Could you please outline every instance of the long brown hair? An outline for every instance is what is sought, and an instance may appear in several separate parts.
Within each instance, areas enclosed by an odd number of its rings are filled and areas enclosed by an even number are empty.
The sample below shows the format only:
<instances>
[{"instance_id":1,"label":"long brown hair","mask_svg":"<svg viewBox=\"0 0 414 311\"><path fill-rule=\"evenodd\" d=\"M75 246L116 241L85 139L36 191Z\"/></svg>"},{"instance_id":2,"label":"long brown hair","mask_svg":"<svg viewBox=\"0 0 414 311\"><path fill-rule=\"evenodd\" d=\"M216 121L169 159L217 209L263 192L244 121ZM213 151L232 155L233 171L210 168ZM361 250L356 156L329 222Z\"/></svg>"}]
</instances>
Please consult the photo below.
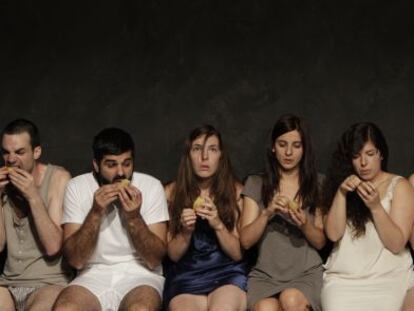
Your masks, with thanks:
<instances>
[{"instance_id":1,"label":"long brown hair","mask_svg":"<svg viewBox=\"0 0 414 311\"><path fill-rule=\"evenodd\" d=\"M210 193L214 202L217 207L219 217L228 230L233 230L236 220L239 215L239 210L237 206L236 187L237 180L233 173L230 160L219 131L210 125L203 125L192 130L189 136L185 141L185 145L179 166L175 185L172 191L170 210L171 219L170 222L170 233L174 236L181 232L182 228L180 217L184 208L191 208L194 201L200 194L200 190L198 184L198 178L194 172L190 157L190 153L193 141L200 137L205 135L205 141L212 136L217 136L221 153L218 167L216 172L212 177L210 189Z\"/></svg>"},{"instance_id":2,"label":"long brown hair","mask_svg":"<svg viewBox=\"0 0 414 311\"><path fill-rule=\"evenodd\" d=\"M280 166L272 149L277 138L288 132L295 130L299 132L301 138L303 149L303 153L299 168L299 189L296 198L302 202L302 207L310 207L310 212L315 213L315 205L318 204L318 189L317 174L314 155L311 141L307 126L302 119L292 114L287 114L280 117L276 122L272 130L266 153L266 171L262 188L262 193L265 206L272 200L275 188L279 192L280 172Z\"/></svg>"}]
</instances>

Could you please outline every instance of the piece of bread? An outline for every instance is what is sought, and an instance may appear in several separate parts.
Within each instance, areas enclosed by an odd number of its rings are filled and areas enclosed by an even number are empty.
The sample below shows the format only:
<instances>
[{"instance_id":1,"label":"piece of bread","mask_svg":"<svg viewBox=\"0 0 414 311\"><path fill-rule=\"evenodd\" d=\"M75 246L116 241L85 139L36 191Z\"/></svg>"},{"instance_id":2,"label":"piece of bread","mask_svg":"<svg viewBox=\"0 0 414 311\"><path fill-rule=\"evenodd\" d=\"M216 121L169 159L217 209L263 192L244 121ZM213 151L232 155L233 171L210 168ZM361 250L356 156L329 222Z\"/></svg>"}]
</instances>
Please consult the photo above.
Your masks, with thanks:
<instances>
[{"instance_id":1,"label":"piece of bread","mask_svg":"<svg viewBox=\"0 0 414 311\"><path fill-rule=\"evenodd\" d=\"M295 211L299 209L299 205L296 201L290 200L288 204L289 209L294 210L295 210Z\"/></svg>"},{"instance_id":2,"label":"piece of bread","mask_svg":"<svg viewBox=\"0 0 414 311\"><path fill-rule=\"evenodd\" d=\"M130 183L130 180L126 179L123 179L119 181L118 184L119 189L127 187Z\"/></svg>"},{"instance_id":3,"label":"piece of bread","mask_svg":"<svg viewBox=\"0 0 414 311\"><path fill-rule=\"evenodd\" d=\"M203 197L198 196L194 202L193 205L193 209L196 210L200 208L204 205L205 201Z\"/></svg>"}]
</instances>

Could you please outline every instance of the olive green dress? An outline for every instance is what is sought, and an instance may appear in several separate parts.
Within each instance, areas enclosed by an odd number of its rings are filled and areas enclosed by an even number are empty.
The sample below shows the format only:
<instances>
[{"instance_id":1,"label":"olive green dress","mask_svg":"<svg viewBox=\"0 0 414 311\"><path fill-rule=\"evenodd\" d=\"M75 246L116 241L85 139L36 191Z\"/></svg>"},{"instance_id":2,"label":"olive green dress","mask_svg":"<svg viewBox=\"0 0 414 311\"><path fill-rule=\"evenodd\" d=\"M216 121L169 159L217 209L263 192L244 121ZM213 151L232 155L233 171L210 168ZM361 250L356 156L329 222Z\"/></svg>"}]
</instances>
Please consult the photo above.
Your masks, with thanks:
<instances>
[{"instance_id":1,"label":"olive green dress","mask_svg":"<svg viewBox=\"0 0 414 311\"><path fill-rule=\"evenodd\" d=\"M320 297L322 282L322 275L323 271L321 258L317 252L308 242L301 231L288 217L281 214L277 214L269 221L261 238L258 242L258 256L257 261L249 274L247 288L248 304L249 310L253 307L255 303L262 299L276 295L288 288L294 288L300 290L311 304L313 311L321 310ZM254 200L258 205L260 209L264 208L262 197L262 177L254 175L248 178L245 184L242 194Z\"/></svg>"}]
</instances>

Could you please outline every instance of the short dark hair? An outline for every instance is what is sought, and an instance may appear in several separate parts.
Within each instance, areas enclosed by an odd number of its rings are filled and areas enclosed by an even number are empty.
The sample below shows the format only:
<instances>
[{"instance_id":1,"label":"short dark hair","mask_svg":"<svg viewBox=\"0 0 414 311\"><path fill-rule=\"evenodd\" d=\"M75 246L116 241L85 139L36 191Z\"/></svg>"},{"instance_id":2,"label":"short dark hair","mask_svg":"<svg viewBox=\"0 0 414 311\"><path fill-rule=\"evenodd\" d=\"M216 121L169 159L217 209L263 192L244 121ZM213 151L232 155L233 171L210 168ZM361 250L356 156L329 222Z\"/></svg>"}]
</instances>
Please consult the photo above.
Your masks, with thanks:
<instances>
[{"instance_id":1,"label":"short dark hair","mask_svg":"<svg viewBox=\"0 0 414 311\"><path fill-rule=\"evenodd\" d=\"M26 132L30 137L30 143L33 150L36 147L40 146L40 137L38 129L36 125L32 122L26 119L17 119L6 125L1 134L2 139L3 138L5 134L11 135L16 134L20 134Z\"/></svg>"},{"instance_id":2,"label":"short dark hair","mask_svg":"<svg viewBox=\"0 0 414 311\"><path fill-rule=\"evenodd\" d=\"M93 154L94 158L98 163L102 160L105 155L118 155L130 151L134 157L134 143L129 133L121 129L112 127L110 128L106 128L101 131L94 137L93 144Z\"/></svg>"}]
</instances>

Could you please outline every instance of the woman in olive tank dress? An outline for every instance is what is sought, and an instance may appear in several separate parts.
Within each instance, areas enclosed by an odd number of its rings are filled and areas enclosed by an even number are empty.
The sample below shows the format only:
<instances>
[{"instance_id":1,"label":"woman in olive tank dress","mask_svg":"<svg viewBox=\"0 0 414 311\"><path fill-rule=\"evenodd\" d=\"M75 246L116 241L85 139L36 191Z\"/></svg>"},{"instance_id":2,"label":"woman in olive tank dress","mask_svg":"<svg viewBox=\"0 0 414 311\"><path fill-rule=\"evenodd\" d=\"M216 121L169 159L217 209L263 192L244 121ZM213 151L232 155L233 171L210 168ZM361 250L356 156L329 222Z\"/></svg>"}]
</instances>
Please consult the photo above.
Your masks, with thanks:
<instances>
[{"instance_id":1,"label":"woman in olive tank dress","mask_svg":"<svg viewBox=\"0 0 414 311\"><path fill-rule=\"evenodd\" d=\"M315 167L311 144L305 125L301 119L293 115L285 115L280 118L274 126L268 148L266 173L262 175L251 176L247 179L242 194L244 198L244 205L242 214L240 238L243 247L247 249L257 245L258 251L258 258L248 277L248 308L252 310L321 310L320 301L320 294L322 283L322 262L317 250L322 248L325 243L325 237L323 232L321 214L316 206L318 195L318 179Z\"/></svg>"}]
</instances>

